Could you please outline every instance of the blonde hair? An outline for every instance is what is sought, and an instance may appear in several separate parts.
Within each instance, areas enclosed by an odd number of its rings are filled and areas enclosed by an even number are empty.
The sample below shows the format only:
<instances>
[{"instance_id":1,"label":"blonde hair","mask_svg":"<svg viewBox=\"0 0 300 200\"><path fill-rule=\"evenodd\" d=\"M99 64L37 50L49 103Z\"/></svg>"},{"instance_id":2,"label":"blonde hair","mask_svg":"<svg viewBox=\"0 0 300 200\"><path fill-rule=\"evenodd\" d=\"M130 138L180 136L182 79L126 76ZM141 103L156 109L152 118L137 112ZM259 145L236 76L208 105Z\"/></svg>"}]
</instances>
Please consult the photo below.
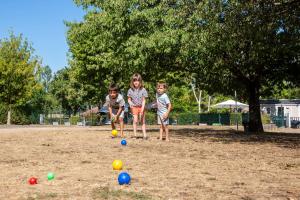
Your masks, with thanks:
<instances>
[{"instance_id":1,"label":"blonde hair","mask_svg":"<svg viewBox=\"0 0 300 200\"><path fill-rule=\"evenodd\" d=\"M140 88L143 88L143 81L141 75L138 73L134 73L136 74L133 74L132 78L131 76L130 86L133 90L134 86L133 82L137 80L140 82Z\"/></svg>"}]
</instances>

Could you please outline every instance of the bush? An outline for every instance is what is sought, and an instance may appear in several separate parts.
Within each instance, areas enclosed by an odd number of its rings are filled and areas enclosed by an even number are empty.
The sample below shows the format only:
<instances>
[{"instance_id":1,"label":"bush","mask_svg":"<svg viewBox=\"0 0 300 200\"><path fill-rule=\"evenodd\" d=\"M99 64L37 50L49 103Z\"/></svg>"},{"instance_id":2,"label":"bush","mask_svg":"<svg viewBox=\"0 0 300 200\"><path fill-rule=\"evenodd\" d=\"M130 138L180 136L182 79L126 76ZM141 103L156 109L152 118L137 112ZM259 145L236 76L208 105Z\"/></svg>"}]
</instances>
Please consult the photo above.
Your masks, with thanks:
<instances>
[{"instance_id":1,"label":"bush","mask_svg":"<svg viewBox=\"0 0 300 200\"><path fill-rule=\"evenodd\" d=\"M152 125L157 124L157 116L156 112L146 112L146 117L145 115L146 123L147 124Z\"/></svg>"},{"instance_id":2,"label":"bush","mask_svg":"<svg viewBox=\"0 0 300 200\"><path fill-rule=\"evenodd\" d=\"M265 124L270 124L271 122L270 116L266 114L262 114L261 116L262 120L262 123Z\"/></svg>"},{"instance_id":3,"label":"bush","mask_svg":"<svg viewBox=\"0 0 300 200\"><path fill-rule=\"evenodd\" d=\"M179 125L186 125L199 124L200 120L199 115L198 113L188 113L184 112L186 113L171 113L170 116L170 123L173 124L171 123L175 122Z\"/></svg>"},{"instance_id":4,"label":"bush","mask_svg":"<svg viewBox=\"0 0 300 200\"><path fill-rule=\"evenodd\" d=\"M78 116L71 116L69 120L70 120L70 124L72 125L76 125L78 124L76 123L80 121L80 117Z\"/></svg>"},{"instance_id":5,"label":"bush","mask_svg":"<svg viewBox=\"0 0 300 200\"><path fill-rule=\"evenodd\" d=\"M7 109L3 106L5 105L0 104L0 124L5 124L6 123L7 115Z\"/></svg>"}]
</instances>

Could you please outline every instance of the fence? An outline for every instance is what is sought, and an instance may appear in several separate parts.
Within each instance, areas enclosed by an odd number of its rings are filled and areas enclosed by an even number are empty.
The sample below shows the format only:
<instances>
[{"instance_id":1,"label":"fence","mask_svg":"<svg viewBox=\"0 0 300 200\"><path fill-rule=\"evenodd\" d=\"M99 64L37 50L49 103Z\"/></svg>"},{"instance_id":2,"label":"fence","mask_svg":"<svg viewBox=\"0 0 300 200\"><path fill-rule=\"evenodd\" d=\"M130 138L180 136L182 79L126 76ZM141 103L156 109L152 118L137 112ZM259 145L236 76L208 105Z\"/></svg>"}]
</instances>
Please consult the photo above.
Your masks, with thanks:
<instances>
[{"instance_id":1,"label":"fence","mask_svg":"<svg viewBox=\"0 0 300 200\"><path fill-rule=\"evenodd\" d=\"M248 117L248 113L202 113L204 114L200 114L199 117L200 123L203 123L209 125L234 125L237 123L241 126L244 121L248 121L249 115Z\"/></svg>"},{"instance_id":2,"label":"fence","mask_svg":"<svg viewBox=\"0 0 300 200\"><path fill-rule=\"evenodd\" d=\"M271 121L273 123L278 127L286 127L286 123L287 117L283 115L270 115Z\"/></svg>"},{"instance_id":3,"label":"fence","mask_svg":"<svg viewBox=\"0 0 300 200\"><path fill-rule=\"evenodd\" d=\"M177 125L195 125L199 124L216 125L235 125L237 122L240 126L245 122L249 121L249 113L200 113L202 114L194 113L178 113L172 112L169 117L170 117L170 124ZM75 115L71 116L62 114L57 114L53 113L46 116L44 115L40 116L40 123L47 125L85 125L89 126L104 125L110 124L108 115L104 113L100 114L93 113L89 115L84 117L80 115ZM286 117L282 118L281 116L274 116L262 115L262 120L263 124L274 123L278 127L285 126L286 121ZM151 125L157 124L157 116L155 112L150 111L146 113L146 124ZM133 120L131 113L125 113L125 117L124 122L127 124L131 124Z\"/></svg>"},{"instance_id":4,"label":"fence","mask_svg":"<svg viewBox=\"0 0 300 200\"><path fill-rule=\"evenodd\" d=\"M170 124L177 125L196 125L201 123L209 125L232 125L236 124L236 120L241 126L244 120L248 120L248 115L239 113L238 114L232 113L205 113L201 114L195 113L171 113L169 117L170 119ZM93 113L91 115L84 117L78 115L69 117L64 115L59 116L57 115L49 115L44 118L44 124L64 125L68 124L69 125L92 125L90 126L99 125L110 124L109 118L106 113L101 115ZM157 116L155 112L146 112L146 124L151 125L157 124ZM125 114L124 122L128 124L132 123L133 119L132 115L129 113Z\"/></svg>"}]
</instances>

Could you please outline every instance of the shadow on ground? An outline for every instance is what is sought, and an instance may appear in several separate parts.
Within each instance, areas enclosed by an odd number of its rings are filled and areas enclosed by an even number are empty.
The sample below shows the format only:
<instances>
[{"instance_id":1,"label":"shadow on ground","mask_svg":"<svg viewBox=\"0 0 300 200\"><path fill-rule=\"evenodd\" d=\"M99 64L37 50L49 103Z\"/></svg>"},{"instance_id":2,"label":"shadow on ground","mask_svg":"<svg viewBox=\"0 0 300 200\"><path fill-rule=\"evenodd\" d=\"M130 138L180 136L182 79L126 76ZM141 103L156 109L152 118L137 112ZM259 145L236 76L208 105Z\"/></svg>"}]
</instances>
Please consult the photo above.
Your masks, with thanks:
<instances>
[{"instance_id":1,"label":"shadow on ground","mask_svg":"<svg viewBox=\"0 0 300 200\"><path fill-rule=\"evenodd\" d=\"M208 140L213 142L232 143L260 144L270 143L286 148L300 148L300 133L289 133L269 132L265 133L247 134L242 131L238 132L234 130L225 130L203 129L194 129L184 128L182 129L177 129L171 131L172 136L178 138L183 139L184 137L188 137L195 141L201 141Z\"/></svg>"}]
</instances>

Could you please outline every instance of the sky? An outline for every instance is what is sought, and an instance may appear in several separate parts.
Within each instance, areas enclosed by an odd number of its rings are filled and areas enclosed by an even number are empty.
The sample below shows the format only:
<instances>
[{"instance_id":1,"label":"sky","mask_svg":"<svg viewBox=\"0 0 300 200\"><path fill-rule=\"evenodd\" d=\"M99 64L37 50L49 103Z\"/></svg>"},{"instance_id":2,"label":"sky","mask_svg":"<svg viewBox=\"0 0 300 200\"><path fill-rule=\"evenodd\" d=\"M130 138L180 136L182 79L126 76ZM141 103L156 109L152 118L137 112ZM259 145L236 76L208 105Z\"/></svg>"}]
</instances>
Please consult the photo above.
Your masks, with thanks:
<instances>
[{"instance_id":1,"label":"sky","mask_svg":"<svg viewBox=\"0 0 300 200\"><path fill-rule=\"evenodd\" d=\"M68 65L67 58L68 47L66 39L66 34L67 28L64 24L64 21L82 21L83 17L85 13L82 8L75 5L72 0L1 0L0 9L0 39L7 38L9 37L9 31L13 31L15 35L22 34L32 45L35 50L34 55L41 57L43 61L43 65L49 65L53 73L63 68Z\"/></svg>"}]
</instances>

